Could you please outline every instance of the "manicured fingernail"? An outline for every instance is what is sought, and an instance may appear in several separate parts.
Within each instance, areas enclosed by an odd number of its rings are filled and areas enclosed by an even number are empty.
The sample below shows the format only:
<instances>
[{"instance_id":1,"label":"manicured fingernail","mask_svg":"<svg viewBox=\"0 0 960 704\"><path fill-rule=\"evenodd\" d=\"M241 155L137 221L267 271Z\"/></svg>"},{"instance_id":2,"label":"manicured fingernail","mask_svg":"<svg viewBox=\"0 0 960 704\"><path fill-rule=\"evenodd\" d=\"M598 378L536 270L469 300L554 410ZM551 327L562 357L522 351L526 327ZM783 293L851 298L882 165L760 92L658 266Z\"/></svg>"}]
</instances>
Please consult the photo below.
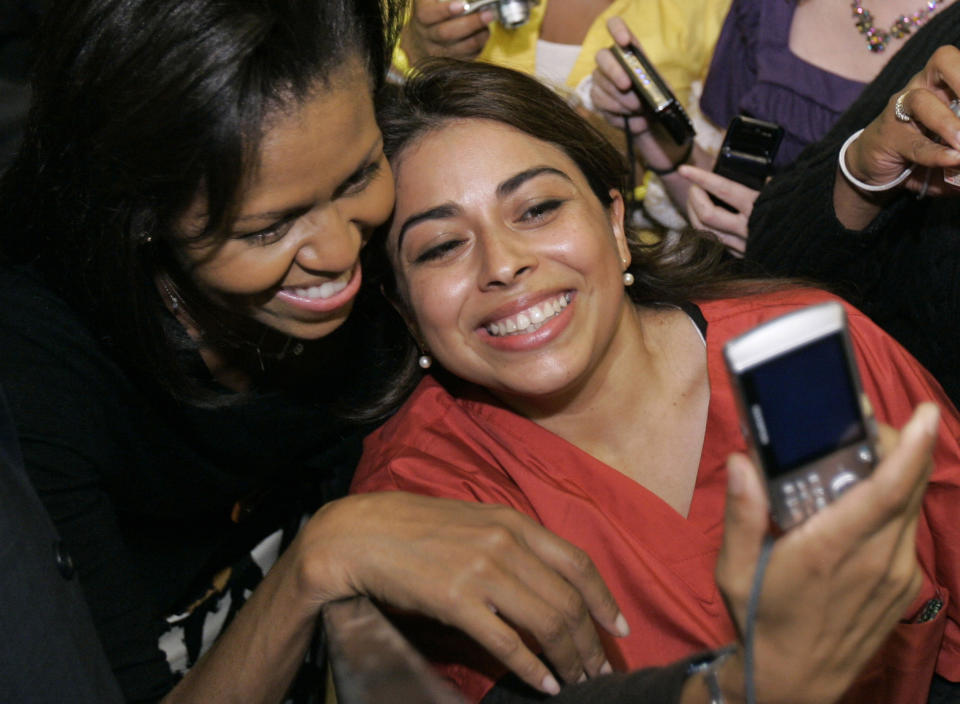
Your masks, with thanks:
<instances>
[{"instance_id":1,"label":"manicured fingernail","mask_svg":"<svg viewBox=\"0 0 960 704\"><path fill-rule=\"evenodd\" d=\"M578 679L577 680L577 684L582 683L586 681L587 679L587 674L583 671Z\"/></svg>"},{"instance_id":2,"label":"manicured fingernail","mask_svg":"<svg viewBox=\"0 0 960 704\"><path fill-rule=\"evenodd\" d=\"M489 24L495 21L497 15L490 9L481 11L480 15L481 21L485 24Z\"/></svg>"},{"instance_id":3,"label":"manicured fingernail","mask_svg":"<svg viewBox=\"0 0 960 704\"><path fill-rule=\"evenodd\" d=\"M464 8L464 3L459 0L454 0L448 4L448 8L452 14L461 14Z\"/></svg>"},{"instance_id":4,"label":"manicured fingernail","mask_svg":"<svg viewBox=\"0 0 960 704\"><path fill-rule=\"evenodd\" d=\"M740 496L744 492L745 480L742 467L739 462L734 461L730 461L727 466L728 472L728 493L732 496Z\"/></svg>"},{"instance_id":5,"label":"manicured fingernail","mask_svg":"<svg viewBox=\"0 0 960 704\"><path fill-rule=\"evenodd\" d=\"M541 686L542 689L549 694L554 695L558 694L560 691L560 687L557 681L553 676L548 674L542 681Z\"/></svg>"},{"instance_id":6,"label":"manicured fingernail","mask_svg":"<svg viewBox=\"0 0 960 704\"><path fill-rule=\"evenodd\" d=\"M598 672L602 675L611 674L613 671L612 666L606 659L600 668Z\"/></svg>"},{"instance_id":7,"label":"manicured fingernail","mask_svg":"<svg viewBox=\"0 0 960 704\"><path fill-rule=\"evenodd\" d=\"M624 637L630 634L630 628L625 618L622 613L618 613L618 614L615 620L615 627L618 634L622 637Z\"/></svg>"}]
</instances>

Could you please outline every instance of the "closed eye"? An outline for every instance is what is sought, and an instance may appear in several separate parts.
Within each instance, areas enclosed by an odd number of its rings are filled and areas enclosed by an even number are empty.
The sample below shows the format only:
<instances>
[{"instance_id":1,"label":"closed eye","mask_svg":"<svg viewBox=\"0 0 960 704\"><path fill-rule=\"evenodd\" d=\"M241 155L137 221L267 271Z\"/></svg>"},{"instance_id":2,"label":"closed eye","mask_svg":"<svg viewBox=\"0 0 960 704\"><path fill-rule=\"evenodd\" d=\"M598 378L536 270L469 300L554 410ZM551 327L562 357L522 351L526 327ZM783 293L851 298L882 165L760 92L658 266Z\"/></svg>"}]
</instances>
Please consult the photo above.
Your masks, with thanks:
<instances>
[{"instance_id":1,"label":"closed eye","mask_svg":"<svg viewBox=\"0 0 960 704\"><path fill-rule=\"evenodd\" d=\"M454 251L462 245L465 240L451 239L431 247L427 249L417 256L414 261L415 264L420 264L432 261L437 260Z\"/></svg>"},{"instance_id":2,"label":"closed eye","mask_svg":"<svg viewBox=\"0 0 960 704\"><path fill-rule=\"evenodd\" d=\"M381 170L381 160L377 159L354 172L337 188L333 195L334 199L347 195L352 195L361 192L368 184L374 180Z\"/></svg>"},{"instance_id":3,"label":"closed eye","mask_svg":"<svg viewBox=\"0 0 960 704\"><path fill-rule=\"evenodd\" d=\"M560 208L565 201L561 199L550 199L538 203L530 207L523 211L518 219L521 222L536 223L543 220Z\"/></svg>"},{"instance_id":4,"label":"closed eye","mask_svg":"<svg viewBox=\"0 0 960 704\"><path fill-rule=\"evenodd\" d=\"M235 238L243 240L253 245L263 246L271 244L278 241L284 237L290 229L295 221L304 213L299 211L292 213L269 226L253 232L235 235Z\"/></svg>"}]
</instances>

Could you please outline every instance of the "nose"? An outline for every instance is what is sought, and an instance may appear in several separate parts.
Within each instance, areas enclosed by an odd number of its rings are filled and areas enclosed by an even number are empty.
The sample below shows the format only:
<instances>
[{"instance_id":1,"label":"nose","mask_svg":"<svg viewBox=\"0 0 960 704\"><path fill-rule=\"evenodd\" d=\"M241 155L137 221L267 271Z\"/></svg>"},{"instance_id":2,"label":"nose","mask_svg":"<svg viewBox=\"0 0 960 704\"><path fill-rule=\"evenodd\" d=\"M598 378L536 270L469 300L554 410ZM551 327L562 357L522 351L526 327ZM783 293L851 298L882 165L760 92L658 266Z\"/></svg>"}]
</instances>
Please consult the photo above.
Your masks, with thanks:
<instances>
[{"instance_id":1,"label":"nose","mask_svg":"<svg viewBox=\"0 0 960 704\"><path fill-rule=\"evenodd\" d=\"M524 275L535 269L537 261L536 255L524 240L522 235L504 228L496 228L484 232L478 237L481 254L480 286L485 289L508 286Z\"/></svg>"},{"instance_id":2,"label":"nose","mask_svg":"<svg viewBox=\"0 0 960 704\"><path fill-rule=\"evenodd\" d=\"M298 265L304 269L314 273L339 273L351 269L357 261L364 240L361 227L335 204L331 204L316 212L312 212L304 216L304 232L298 243L298 248L295 259Z\"/></svg>"}]
</instances>

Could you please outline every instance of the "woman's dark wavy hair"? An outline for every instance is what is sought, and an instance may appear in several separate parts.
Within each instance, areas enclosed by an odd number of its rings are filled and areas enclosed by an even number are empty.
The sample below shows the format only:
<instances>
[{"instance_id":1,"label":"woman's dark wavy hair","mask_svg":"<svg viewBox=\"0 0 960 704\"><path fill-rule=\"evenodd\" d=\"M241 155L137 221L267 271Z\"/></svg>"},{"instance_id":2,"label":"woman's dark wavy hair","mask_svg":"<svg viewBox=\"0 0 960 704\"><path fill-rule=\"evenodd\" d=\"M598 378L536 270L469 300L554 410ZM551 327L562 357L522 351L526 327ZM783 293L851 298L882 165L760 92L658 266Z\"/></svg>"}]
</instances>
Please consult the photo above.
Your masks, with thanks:
<instances>
[{"instance_id":1,"label":"woman's dark wavy hair","mask_svg":"<svg viewBox=\"0 0 960 704\"><path fill-rule=\"evenodd\" d=\"M358 85L355 90L374 90L383 82L405 8L405 0L65 0L50 8L38 46L42 47L34 77L34 100L21 150L0 183L0 251L7 262L28 262L75 308L126 369L184 400L200 400L205 392L178 361L178 341L173 338L153 279L164 275L176 286L185 307L210 343L228 349L242 345L251 334L249 321L214 305L196 289L173 244L174 225L199 192L207 198L209 220L203 237L220 238L233 213L244 177L255 167L263 127L271 112L297 104L328 84L338 67L355 56L366 66L372 85Z\"/></svg>"},{"instance_id":2,"label":"woman's dark wavy hair","mask_svg":"<svg viewBox=\"0 0 960 704\"><path fill-rule=\"evenodd\" d=\"M454 120L483 119L505 124L561 149L577 164L600 202L609 207L611 188L624 193L629 175L627 165L620 153L557 94L529 76L497 66L436 58L417 66L418 72L381 109L380 120L387 156L394 164L406 148L426 134ZM627 291L637 305L678 304L745 294L781 287L782 283L745 280L737 275L723 245L712 235L692 230L646 245L630 237L632 262L629 268L636 281ZM384 247L389 224L379 229L366 251L368 282L374 278L388 298L400 306L404 306ZM403 368L392 388L383 395L373 412L386 413L405 398L419 379L417 342L410 338Z\"/></svg>"}]
</instances>

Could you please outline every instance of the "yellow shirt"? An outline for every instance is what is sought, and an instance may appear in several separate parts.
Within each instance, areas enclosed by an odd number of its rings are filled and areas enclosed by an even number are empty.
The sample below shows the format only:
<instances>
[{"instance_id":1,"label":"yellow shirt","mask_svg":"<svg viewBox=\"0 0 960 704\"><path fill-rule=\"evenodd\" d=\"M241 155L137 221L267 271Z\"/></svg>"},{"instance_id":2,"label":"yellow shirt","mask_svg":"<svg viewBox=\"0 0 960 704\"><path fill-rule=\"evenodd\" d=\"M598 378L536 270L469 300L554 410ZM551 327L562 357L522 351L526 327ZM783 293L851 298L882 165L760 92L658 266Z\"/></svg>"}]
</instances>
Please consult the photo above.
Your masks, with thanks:
<instances>
[{"instance_id":1,"label":"yellow shirt","mask_svg":"<svg viewBox=\"0 0 960 704\"><path fill-rule=\"evenodd\" d=\"M682 103L687 104L692 83L705 77L716 41L732 0L615 0L593 22L584 40L578 57L567 79L567 84L572 90L594 70L597 51L613 44L605 25L608 18L620 16L638 39L644 51ZM491 23L491 36L478 59L513 68L531 75L535 74L536 46L548 0L541 0L531 8L530 22L515 30L507 30L497 22ZM408 59L398 45L394 54L394 69L401 77L409 71Z\"/></svg>"},{"instance_id":2,"label":"yellow shirt","mask_svg":"<svg viewBox=\"0 0 960 704\"><path fill-rule=\"evenodd\" d=\"M720 29L732 0L615 0L593 22L581 46L580 53L567 79L567 85L572 89L593 71L597 52L613 43L605 25L608 19L617 16L622 18L637 38L644 51L683 104L688 102L691 83L705 76ZM491 36L478 59L513 68L532 75L535 71L536 45L548 1L542 0L531 11L530 22L515 30L507 30L495 21L491 26Z\"/></svg>"}]
</instances>

